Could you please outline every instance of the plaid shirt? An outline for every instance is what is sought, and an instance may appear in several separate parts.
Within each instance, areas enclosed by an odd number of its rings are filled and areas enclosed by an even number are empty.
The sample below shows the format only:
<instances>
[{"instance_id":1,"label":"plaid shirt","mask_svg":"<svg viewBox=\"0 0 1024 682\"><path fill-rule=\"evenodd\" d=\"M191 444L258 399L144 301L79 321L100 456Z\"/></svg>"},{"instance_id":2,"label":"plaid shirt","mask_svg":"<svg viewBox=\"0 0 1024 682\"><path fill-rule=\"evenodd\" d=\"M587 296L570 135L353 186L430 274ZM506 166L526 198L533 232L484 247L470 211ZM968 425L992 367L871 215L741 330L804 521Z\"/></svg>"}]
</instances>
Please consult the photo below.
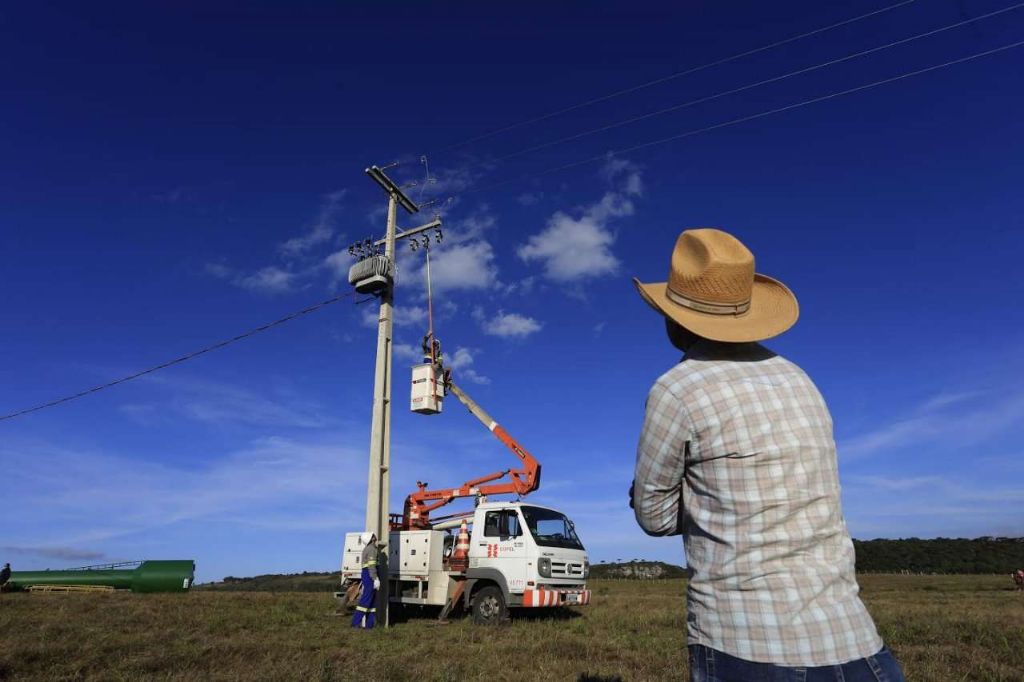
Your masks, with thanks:
<instances>
[{"instance_id":1,"label":"plaid shirt","mask_svg":"<svg viewBox=\"0 0 1024 682\"><path fill-rule=\"evenodd\" d=\"M819 392L801 368L757 344L721 344L701 341L688 353L686 359L659 378L649 393L635 471L634 502L637 521L649 535L684 535L687 564L692 573L688 588L688 644L701 644L742 659L786 666L834 665L873 655L883 647L873 622L859 598L854 571L854 550L841 512L836 453L830 414Z\"/></svg>"}]
</instances>

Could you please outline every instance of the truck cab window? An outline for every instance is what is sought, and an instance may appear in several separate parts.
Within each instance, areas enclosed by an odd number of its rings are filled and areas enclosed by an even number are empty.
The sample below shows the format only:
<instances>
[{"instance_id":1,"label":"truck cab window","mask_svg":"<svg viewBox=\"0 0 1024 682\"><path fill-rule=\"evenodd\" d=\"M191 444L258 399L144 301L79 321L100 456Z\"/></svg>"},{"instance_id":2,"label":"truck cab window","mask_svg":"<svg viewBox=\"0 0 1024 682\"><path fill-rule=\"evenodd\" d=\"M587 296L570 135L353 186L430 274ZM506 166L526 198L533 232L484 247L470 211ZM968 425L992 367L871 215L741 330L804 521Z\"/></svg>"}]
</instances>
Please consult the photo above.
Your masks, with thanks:
<instances>
[{"instance_id":1,"label":"truck cab window","mask_svg":"<svg viewBox=\"0 0 1024 682\"><path fill-rule=\"evenodd\" d=\"M484 532L484 537L499 537L504 538L521 536L519 518L515 510L502 510L500 511L487 512L485 517Z\"/></svg>"},{"instance_id":2,"label":"truck cab window","mask_svg":"<svg viewBox=\"0 0 1024 682\"><path fill-rule=\"evenodd\" d=\"M484 535L487 537L500 537L500 520L501 512L493 511L495 512L487 512L485 519Z\"/></svg>"},{"instance_id":3,"label":"truck cab window","mask_svg":"<svg viewBox=\"0 0 1024 682\"><path fill-rule=\"evenodd\" d=\"M521 535L520 523L518 514L514 510L505 511L506 517L507 531L507 535L513 537L517 537Z\"/></svg>"}]
</instances>

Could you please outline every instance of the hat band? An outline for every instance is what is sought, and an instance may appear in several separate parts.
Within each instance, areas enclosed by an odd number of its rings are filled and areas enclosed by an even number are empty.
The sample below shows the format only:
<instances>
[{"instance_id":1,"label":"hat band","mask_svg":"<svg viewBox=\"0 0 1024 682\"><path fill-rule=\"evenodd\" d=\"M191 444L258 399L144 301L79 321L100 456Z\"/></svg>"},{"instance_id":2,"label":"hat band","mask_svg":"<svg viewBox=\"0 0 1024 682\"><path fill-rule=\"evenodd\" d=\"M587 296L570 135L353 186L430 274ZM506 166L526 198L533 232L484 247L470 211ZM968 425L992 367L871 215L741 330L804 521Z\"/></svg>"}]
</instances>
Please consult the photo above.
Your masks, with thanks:
<instances>
[{"instance_id":1,"label":"hat band","mask_svg":"<svg viewBox=\"0 0 1024 682\"><path fill-rule=\"evenodd\" d=\"M695 311L709 314L720 315L740 315L746 313L750 308L751 304L750 300L737 304L725 304L711 303L694 299L674 291L670 287L666 286L666 295L672 302Z\"/></svg>"}]
</instances>

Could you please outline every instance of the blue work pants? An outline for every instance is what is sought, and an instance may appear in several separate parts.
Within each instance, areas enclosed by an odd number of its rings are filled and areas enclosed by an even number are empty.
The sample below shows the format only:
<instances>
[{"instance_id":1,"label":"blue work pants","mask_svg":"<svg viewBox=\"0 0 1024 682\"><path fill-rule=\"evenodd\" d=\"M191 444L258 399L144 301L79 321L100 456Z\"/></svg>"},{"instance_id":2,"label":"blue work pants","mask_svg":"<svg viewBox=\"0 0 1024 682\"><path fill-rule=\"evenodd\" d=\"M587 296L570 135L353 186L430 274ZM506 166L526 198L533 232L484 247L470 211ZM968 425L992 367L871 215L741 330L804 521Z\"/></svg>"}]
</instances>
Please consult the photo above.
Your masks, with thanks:
<instances>
[{"instance_id":1,"label":"blue work pants","mask_svg":"<svg viewBox=\"0 0 1024 682\"><path fill-rule=\"evenodd\" d=\"M367 629L371 629L374 627L376 618L376 600L377 592L374 587L374 580L367 568L363 568L361 576L362 586L362 592L352 620L352 627Z\"/></svg>"},{"instance_id":2,"label":"blue work pants","mask_svg":"<svg viewBox=\"0 0 1024 682\"><path fill-rule=\"evenodd\" d=\"M812 667L789 667L743 660L702 645L690 645L689 650L690 682L904 682L904 676L898 663L888 648L884 647L875 655L839 665Z\"/></svg>"}]
</instances>

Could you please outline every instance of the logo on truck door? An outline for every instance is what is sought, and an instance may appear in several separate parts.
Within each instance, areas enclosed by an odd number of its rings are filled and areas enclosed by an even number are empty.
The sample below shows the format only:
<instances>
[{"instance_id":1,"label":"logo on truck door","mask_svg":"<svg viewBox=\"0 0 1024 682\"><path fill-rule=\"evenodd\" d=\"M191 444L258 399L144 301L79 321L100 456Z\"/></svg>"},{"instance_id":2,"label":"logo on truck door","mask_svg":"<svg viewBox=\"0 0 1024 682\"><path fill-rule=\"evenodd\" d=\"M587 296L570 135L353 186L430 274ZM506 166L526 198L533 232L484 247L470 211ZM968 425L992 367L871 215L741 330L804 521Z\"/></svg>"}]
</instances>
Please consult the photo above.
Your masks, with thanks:
<instances>
[{"instance_id":1,"label":"logo on truck door","mask_svg":"<svg viewBox=\"0 0 1024 682\"><path fill-rule=\"evenodd\" d=\"M487 558L494 558L498 557L499 545L495 544L487 544Z\"/></svg>"}]
</instances>

